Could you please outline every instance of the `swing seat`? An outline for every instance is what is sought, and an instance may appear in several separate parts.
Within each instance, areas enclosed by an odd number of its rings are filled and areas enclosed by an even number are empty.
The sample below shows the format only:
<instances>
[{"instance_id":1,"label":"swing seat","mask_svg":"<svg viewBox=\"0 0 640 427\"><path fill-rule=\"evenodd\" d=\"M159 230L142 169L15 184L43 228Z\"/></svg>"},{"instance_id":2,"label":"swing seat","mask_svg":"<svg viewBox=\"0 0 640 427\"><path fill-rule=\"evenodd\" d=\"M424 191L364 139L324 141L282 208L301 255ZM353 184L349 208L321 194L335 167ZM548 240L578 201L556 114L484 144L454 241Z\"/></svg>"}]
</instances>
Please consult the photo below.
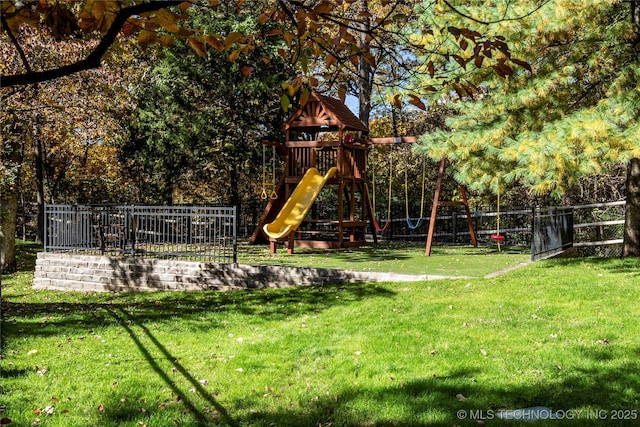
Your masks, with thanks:
<instances>
[{"instance_id":1,"label":"swing seat","mask_svg":"<svg viewBox=\"0 0 640 427\"><path fill-rule=\"evenodd\" d=\"M410 230L414 230L419 228L421 226L423 218L418 218L417 222L414 224L412 223L410 218L408 216L406 219L407 226Z\"/></svg>"},{"instance_id":2,"label":"swing seat","mask_svg":"<svg viewBox=\"0 0 640 427\"><path fill-rule=\"evenodd\" d=\"M377 232L382 233L386 231L389 227L391 223L391 221L390 220L385 223L383 227L380 227L379 223L378 222L374 220L373 223L374 227Z\"/></svg>"},{"instance_id":3,"label":"swing seat","mask_svg":"<svg viewBox=\"0 0 640 427\"><path fill-rule=\"evenodd\" d=\"M499 241L503 241L505 240L505 236L498 234L494 234L489 237L493 240Z\"/></svg>"}]
</instances>

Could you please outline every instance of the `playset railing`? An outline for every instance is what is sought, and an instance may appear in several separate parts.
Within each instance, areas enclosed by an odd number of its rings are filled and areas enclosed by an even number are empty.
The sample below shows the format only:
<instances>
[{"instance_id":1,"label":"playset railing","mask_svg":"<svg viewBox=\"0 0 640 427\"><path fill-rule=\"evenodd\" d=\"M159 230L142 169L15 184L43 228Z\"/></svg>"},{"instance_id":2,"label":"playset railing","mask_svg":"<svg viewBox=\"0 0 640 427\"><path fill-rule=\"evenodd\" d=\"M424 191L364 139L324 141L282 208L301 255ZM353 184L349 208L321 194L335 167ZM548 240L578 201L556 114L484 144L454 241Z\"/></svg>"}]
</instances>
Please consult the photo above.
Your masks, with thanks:
<instances>
[{"instance_id":1,"label":"playset railing","mask_svg":"<svg viewBox=\"0 0 640 427\"><path fill-rule=\"evenodd\" d=\"M321 173L325 173L332 167L337 166L341 177L349 179L350 178L363 179L366 162L366 146L346 144L341 145L336 141L290 141L286 143L289 155L286 172L288 177L302 177L310 167L316 167ZM338 155L340 149L342 156ZM342 159L339 163L338 159Z\"/></svg>"}]
</instances>

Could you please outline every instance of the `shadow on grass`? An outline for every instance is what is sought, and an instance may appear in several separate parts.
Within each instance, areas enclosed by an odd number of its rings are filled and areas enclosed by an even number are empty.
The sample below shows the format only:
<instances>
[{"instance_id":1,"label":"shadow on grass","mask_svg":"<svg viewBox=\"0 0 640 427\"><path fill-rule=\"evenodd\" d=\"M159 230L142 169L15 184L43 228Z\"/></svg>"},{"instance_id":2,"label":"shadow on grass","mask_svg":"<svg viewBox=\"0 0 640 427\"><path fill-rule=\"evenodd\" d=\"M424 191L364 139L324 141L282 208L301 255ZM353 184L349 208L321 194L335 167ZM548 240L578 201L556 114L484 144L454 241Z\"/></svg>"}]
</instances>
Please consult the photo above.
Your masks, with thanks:
<instances>
[{"instance_id":1,"label":"shadow on grass","mask_svg":"<svg viewBox=\"0 0 640 427\"><path fill-rule=\"evenodd\" d=\"M382 286L370 284L344 284L315 287L302 287L278 289L219 292L215 291L99 294L64 293L55 295L62 301L19 301L5 300L3 309L6 324L3 333L7 340L16 339L20 334L47 336L68 333L78 333L118 322L110 313L116 310L127 310L132 318L139 321L173 322L193 319L195 325L208 329L216 327L215 314L236 313L260 317L267 321L275 321L311 313L319 313L333 306L344 305L369 298L392 297L396 293ZM207 313L206 320L202 320L203 313Z\"/></svg>"},{"instance_id":2,"label":"shadow on grass","mask_svg":"<svg viewBox=\"0 0 640 427\"><path fill-rule=\"evenodd\" d=\"M293 256L280 253L274 256L270 255L264 247L244 245L239 246L239 256L240 262L250 264L273 264L292 267L290 266L326 265L325 259L335 267L350 269L349 265L366 264L364 263L388 265L389 271L404 272L395 270L393 264L399 261L408 261L420 265L425 261L425 242L383 242L355 248L339 249L315 249L297 248ZM481 262L484 257L490 256L530 254L530 248L519 246L503 247L499 253L496 246L480 246L476 248L469 245L435 245L432 249L431 260L466 257L470 259L470 263ZM302 259L307 256L311 259Z\"/></svg>"},{"instance_id":3,"label":"shadow on grass","mask_svg":"<svg viewBox=\"0 0 640 427\"><path fill-rule=\"evenodd\" d=\"M615 274L628 274L634 277L640 276L640 258L633 257L617 258L591 257L586 258L555 258L546 262L545 267L550 269L557 267L569 267L578 268L587 264L594 267L601 268Z\"/></svg>"},{"instance_id":4,"label":"shadow on grass","mask_svg":"<svg viewBox=\"0 0 640 427\"><path fill-rule=\"evenodd\" d=\"M256 316L272 321L309 313L318 313L333 306L347 304L369 298L395 296L394 292L378 284L348 284L313 286L305 286L277 289L238 290L229 292L209 291L123 293L96 293L61 292L45 293L12 291L3 295L4 338L11 340L22 334L46 336L68 333L86 333L87 330L118 322L111 314L115 310L126 310L132 319L138 321L161 321L172 322L190 318L199 319L203 313L235 313ZM33 272L36 256L43 246L33 243L18 241L17 250L18 265L23 272ZM202 328L216 327L209 315L206 322L202 321Z\"/></svg>"},{"instance_id":5,"label":"shadow on grass","mask_svg":"<svg viewBox=\"0 0 640 427\"><path fill-rule=\"evenodd\" d=\"M17 369L10 367L8 368L3 366L0 372L1 372L1 377L4 378L14 378L26 376L30 371L26 369Z\"/></svg>"},{"instance_id":6,"label":"shadow on grass","mask_svg":"<svg viewBox=\"0 0 640 427\"><path fill-rule=\"evenodd\" d=\"M16 241L16 259L17 271L33 271L36 261L37 253L43 250L42 245L33 242L23 241Z\"/></svg>"},{"instance_id":7,"label":"shadow on grass","mask_svg":"<svg viewBox=\"0 0 640 427\"><path fill-rule=\"evenodd\" d=\"M579 369L557 381L538 382L528 385L495 386L476 382L474 377L479 371L474 369L455 371L448 377L417 378L406 382L390 381L390 386L371 388L347 387L335 395L310 399L306 409L297 411L258 412L249 416L244 422L258 426L306 426L329 425L352 426L420 426L483 425L489 421L492 425L529 426L532 421L506 421L497 419L498 410L517 409L538 406L546 407L559 414L568 414L557 419L535 422L535 426L594 425L638 425L637 401L640 382L637 363L628 362L614 368L598 369ZM363 407L372 408L391 409L392 415L363 411ZM614 419L614 412L621 417L625 414L621 411L628 411L625 419Z\"/></svg>"},{"instance_id":8,"label":"shadow on grass","mask_svg":"<svg viewBox=\"0 0 640 427\"><path fill-rule=\"evenodd\" d=\"M180 401L191 415L198 426L205 426L210 425L212 421L206 412L200 409L190 398L187 390L181 390L176 384L175 379L170 377L162 368L150 350L144 344L140 336L150 340L155 348L160 351L164 359L172 364L176 372L186 379L192 388L192 393L196 393L215 409L216 416L222 419L226 425L233 426L237 425L229 413L203 386L178 360L174 355L170 353L164 344L159 341L151 331L127 311L121 308L116 310L109 310L110 313L128 333L133 342L156 374L172 391L175 395L180 397ZM137 334L134 327L142 331Z\"/></svg>"}]
</instances>

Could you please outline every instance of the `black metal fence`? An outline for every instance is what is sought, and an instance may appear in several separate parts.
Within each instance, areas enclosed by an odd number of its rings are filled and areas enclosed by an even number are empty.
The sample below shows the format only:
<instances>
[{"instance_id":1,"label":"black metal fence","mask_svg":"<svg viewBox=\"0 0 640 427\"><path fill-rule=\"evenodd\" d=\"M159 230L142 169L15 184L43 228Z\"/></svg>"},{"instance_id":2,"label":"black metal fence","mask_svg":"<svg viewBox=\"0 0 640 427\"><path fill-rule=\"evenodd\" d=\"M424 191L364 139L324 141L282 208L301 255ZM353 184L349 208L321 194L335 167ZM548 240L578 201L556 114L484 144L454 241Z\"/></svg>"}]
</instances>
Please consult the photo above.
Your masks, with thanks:
<instances>
[{"instance_id":1,"label":"black metal fence","mask_svg":"<svg viewBox=\"0 0 640 427\"><path fill-rule=\"evenodd\" d=\"M45 252L66 251L99 254L140 255L164 258L183 258L195 260L236 263L237 259L236 207L206 207L111 205L45 205Z\"/></svg>"},{"instance_id":2,"label":"black metal fence","mask_svg":"<svg viewBox=\"0 0 640 427\"><path fill-rule=\"evenodd\" d=\"M487 207L476 207L471 209L471 216L478 243L482 245L496 245L490 236L498 233L498 216L500 220L499 233L505 237L504 245L512 246L529 246L531 241L531 228L533 213L533 207L508 207L498 213L495 208ZM454 206L444 206L438 209L434 237L434 244L444 244L457 245L469 244L470 236L466 214L464 207ZM403 219L404 209L401 207L385 232L379 234L378 238L383 241L426 241L429 224L429 217L423 218L414 217L407 219ZM387 220L378 218L380 226L384 226Z\"/></svg>"},{"instance_id":3,"label":"black metal fence","mask_svg":"<svg viewBox=\"0 0 640 427\"><path fill-rule=\"evenodd\" d=\"M533 220L531 248L531 259L534 261L550 257L561 253L569 249L573 246L574 231L573 216L573 207L567 207L561 208L557 207L547 207L543 208L536 208Z\"/></svg>"},{"instance_id":4,"label":"black metal fence","mask_svg":"<svg viewBox=\"0 0 640 427\"><path fill-rule=\"evenodd\" d=\"M241 211L234 208L164 207L126 205L115 206L101 205L47 205L47 250L72 250L98 253L147 254L157 256L190 257L224 261L236 260L237 238L246 238L253 232L264 207L264 201L257 200L243 205ZM562 208L573 210L573 251L578 256L620 256L622 252L625 201L585 205ZM505 238L504 245L533 247L535 252L543 248L543 241L551 238L542 234L534 246L534 216L543 210L560 208L506 207L500 211L500 232ZM392 204L392 219L386 231L378 234L379 241L426 241L429 219L413 217L406 222L404 202ZM470 238L464 209L457 207L441 207L438 212L434 244L469 244ZM477 207L470 210L479 245L495 245L490 236L497 233L497 213L494 207ZM377 219L381 226L387 223L386 210ZM335 203L326 203L326 209L335 209ZM318 214L325 214L321 205ZM131 222L135 214L136 222Z\"/></svg>"}]
</instances>

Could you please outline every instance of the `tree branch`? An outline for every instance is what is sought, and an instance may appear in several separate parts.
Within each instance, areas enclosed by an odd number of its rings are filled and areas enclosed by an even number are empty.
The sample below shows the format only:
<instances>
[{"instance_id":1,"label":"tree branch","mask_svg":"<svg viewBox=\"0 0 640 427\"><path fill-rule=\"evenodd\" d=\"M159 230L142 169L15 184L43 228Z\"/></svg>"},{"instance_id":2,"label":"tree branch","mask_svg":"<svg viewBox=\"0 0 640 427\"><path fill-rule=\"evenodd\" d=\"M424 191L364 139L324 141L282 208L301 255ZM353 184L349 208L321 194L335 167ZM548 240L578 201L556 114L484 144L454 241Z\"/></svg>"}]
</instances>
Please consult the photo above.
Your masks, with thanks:
<instances>
[{"instance_id":1,"label":"tree branch","mask_svg":"<svg viewBox=\"0 0 640 427\"><path fill-rule=\"evenodd\" d=\"M506 18L506 11L502 18L497 20L489 21L478 19L474 17L463 12L454 6L447 0L442 1L453 11L459 15L471 21L484 25L489 25L501 22L509 21L513 21L520 20L533 14L549 3L549 0L546 0L536 7L523 15L511 18Z\"/></svg>"},{"instance_id":2,"label":"tree branch","mask_svg":"<svg viewBox=\"0 0 640 427\"><path fill-rule=\"evenodd\" d=\"M33 72L23 50L15 36L11 30L4 16L0 15L0 21L3 27L6 31L10 39L17 51L19 56L21 59L28 73Z\"/></svg>"},{"instance_id":3,"label":"tree branch","mask_svg":"<svg viewBox=\"0 0 640 427\"><path fill-rule=\"evenodd\" d=\"M161 1L157 0L123 8L117 14L109 30L105 33L97 47L84 59L74 63L43 71L33 72L27 71L26 73L14 75L0 75L0 87L7 87L31 84L42 82L73 74L78 72L100 67L101 60L108 49L114 42L118 34L129 17L147 12L155 11L164 8L182 3L182 0L171 0Z\"/></svg>"}]
</instances>

